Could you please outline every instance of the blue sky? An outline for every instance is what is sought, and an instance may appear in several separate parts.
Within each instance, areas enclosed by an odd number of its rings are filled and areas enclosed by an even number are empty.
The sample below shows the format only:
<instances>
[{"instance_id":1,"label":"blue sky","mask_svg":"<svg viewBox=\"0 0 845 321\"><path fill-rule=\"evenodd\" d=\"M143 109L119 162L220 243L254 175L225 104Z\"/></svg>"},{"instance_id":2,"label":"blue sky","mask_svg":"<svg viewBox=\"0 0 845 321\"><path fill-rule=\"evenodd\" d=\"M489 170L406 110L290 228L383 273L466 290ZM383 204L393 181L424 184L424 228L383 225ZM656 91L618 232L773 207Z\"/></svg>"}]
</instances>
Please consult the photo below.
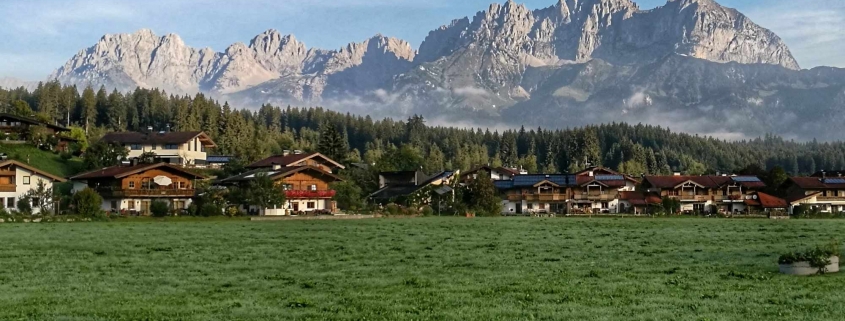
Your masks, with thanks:
<instances>
[{"instance_id":1,"label":"blue sky","mask_svg":"<svg viewBox=\"0 0 845 321\"><path fill-rule=\"evenodd\" d=\"M210 47L220 52L234 42L248 42L253 36L267 29L276 29L284 33L292 33L309 47L338 48L350 42L359 42L377 33L409 40L416 48L430 30L457 18L469 16L488 7L492 0L232 0L225 1L210 0L1 0L0 5L0 52L0 77L8 76L29 80L41 80L81 49L91 46L104 34L132 32L142 28L150 28L157 34L177 33L190 45L197 47ZM774 31L786 40L802 67L807 68L822 65L845 67L845 0L720 0L723 5L739 9L757 23ZM557 0L517 0L531 8L549 7ZM666 0L639 0L638 4L645 10L664 4Z\"/></svg>"}]
</instances>

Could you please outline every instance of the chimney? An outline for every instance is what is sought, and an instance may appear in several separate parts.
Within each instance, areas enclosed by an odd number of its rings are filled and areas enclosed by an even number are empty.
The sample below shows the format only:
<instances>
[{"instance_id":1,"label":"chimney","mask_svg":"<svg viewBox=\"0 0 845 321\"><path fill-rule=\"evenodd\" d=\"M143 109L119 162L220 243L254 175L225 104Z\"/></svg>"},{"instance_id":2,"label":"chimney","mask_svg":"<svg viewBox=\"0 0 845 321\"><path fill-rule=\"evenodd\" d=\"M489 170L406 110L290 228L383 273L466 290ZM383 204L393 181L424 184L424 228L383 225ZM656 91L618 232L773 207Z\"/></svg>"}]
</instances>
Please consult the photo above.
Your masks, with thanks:
<instances>
[{"instance_id":1,"label":"chimney","mask_svg":"<svg viewBox=\"0 0 845 321\"><path fill-rule=\"evenodd\" d=\"M153 126L148 126L147 128L147 132L150 133L154 131Z\"/></svg>"},{"instance_id":2,"label":"chimney","mask_svg":"<svg viewBox=\"0 0 845 321\"><path fill-rule=\"evenodd\" d=\"M275 170L280 170L282 166L278 164L272 164L272 169Z\"/></svg>"},{"instance_id":3,"label":"chimney","mask_svg":"<svg viewBox=\"0 0 845 321\"><path fill-rule=\"evenodd\" d=\"M296 155L303 154L303 151L301 150L294 150L293 154L294 153Z\"/></svg>"},{"instance_id":4,"label":"chimney","mask_svg":"<svg viewBox=\"0 0 845 321\"><path fill-rule=\"evenodd\" d=\"M675 172L674 171L673 176L681 176L681 173L679 172Z\"/></svg>"},{"instance_id":5,"label":"chimney","mask_svg":"<svg viewBox=\"0 0 845 321\"><path fill-rule=\"evenodd\" d=\"M287 156L291 154L291 151L289 150L283 150L283 151L282 155L285 156Z\"/></svg>"},{"instance_id":6,"label":"chimney","mask_svg":"<svg viewBox=\"0 0 845 321\"><path fill-rule=\"evenodd\" d=\"M590 176L588 177L593 177L594 176L594 172L592 171L593 170L589 171L588 175Z\"/></svg>"}]
</instances>

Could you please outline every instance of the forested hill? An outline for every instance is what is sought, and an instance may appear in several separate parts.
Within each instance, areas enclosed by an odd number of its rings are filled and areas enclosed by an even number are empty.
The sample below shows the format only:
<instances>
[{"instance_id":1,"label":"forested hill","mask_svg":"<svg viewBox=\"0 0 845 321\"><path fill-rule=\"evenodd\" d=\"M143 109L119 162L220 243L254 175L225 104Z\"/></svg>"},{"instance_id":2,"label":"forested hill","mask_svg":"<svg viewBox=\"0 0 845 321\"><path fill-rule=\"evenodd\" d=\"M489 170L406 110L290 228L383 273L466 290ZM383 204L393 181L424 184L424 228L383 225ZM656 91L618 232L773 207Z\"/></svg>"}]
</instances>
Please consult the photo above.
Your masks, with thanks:
<instances>
[{"instance_id":1,"label":"forested hill","mask_svg":"<svg viewBox=\"0 0 845 321\"><path fill-rule=\"evenodd\" d=\"M780 166L793 174L811 173L823 169L845 169L845 143L792 142L772 135L749 141L733 142L672 132L665 128L643 125L611 124L564 130L549 130L537 128L501 131L426 126L422 116L400 121L337 113L320 108L285 108L266 105L255 111L237 109L207 98L201 94L194 96L172 96L158 90L139 89L127 94L85 88L80 95L77 87L65 87L55 82L40 84L32 93L26 89L0 90L0 111L35 116L51 123L87 127L92 141L107 131L142 130L152 125L156 130L206 131L220 146L211 153L237 156L249 162L288 149L319 150L336 157L375 163L385 155L391 157L398 155L419 160L427 172L443 169L466 169L479 164L521 166L532 172L566 172L583 168L586 161L593 165L602 165L635 175L646 173L656 174L680 171L696 174L733 171L751 165L769 168Z\"/></svg>"}]
</instances>

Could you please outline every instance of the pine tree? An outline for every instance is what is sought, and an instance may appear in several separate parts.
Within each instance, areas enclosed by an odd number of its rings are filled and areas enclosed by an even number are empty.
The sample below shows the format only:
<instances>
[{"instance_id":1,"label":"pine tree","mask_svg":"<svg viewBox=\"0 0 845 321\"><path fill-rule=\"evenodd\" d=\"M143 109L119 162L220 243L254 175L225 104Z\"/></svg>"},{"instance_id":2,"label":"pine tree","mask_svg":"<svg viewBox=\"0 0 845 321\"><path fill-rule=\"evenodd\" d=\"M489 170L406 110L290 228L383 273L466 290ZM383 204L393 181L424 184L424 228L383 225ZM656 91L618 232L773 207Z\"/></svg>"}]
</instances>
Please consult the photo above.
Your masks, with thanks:
<instances>
[{"instance_id":1,"label":"pine tree","mask_svg":"<svg viewBox=\"0 0 845 321\"><path fill-rule=\"evenodd\" d=\"M97 110L97 100L96 95L93 89L88 85L83 91L81 105L81 117L87 134L91 123L96 120Z\"/></svg>"},{"instance_id":2,"label":"pine tree","mask_svg":"<svg viewBox=\"0 0 845 321\"><path fill-rule=\"evenodd\" d=\"M324 123L320 132L319 142L317 146L317 151L333 160L341 162L345 161L345 158L349 151L348 143L334 125Z\"/></svg>"}]
</instances>

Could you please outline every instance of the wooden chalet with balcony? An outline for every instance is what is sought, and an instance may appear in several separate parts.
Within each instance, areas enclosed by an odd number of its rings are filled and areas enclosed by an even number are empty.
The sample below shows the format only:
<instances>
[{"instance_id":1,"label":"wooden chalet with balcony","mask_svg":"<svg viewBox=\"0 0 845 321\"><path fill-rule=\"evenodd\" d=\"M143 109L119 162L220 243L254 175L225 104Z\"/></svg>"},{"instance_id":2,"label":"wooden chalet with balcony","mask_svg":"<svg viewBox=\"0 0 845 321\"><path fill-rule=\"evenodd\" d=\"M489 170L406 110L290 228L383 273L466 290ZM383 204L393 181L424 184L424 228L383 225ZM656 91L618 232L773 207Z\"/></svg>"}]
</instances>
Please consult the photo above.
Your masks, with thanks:
<instances>
[{"instance_id":1,"label":"wooden chalet with balcony","mask_svg":"<svg viewBox=\"0 0 845 321\"><path fill-rule=\"evenodd\" d=\"M677 199L681 202L681 212L712 213L743 213L755 208L754 201L758 191L767 186L757 176L719 176L715 175L703 176L687 176L676 175L672 176L645 176L643 183L644 192L654 193L661 198L666 197Z\"/></svg>"},{"instance_id":2,"label":"wooden chalet with balcony","mask_svg":"<svg viewBox=\"0 0 845 321\"><path fill-rule=\"evenodd\" d=\"M813 210L826 213L841 212L845 212L845 178L841 177L790 177L785 184L786 192L791 214L794 207L800 205L807 205Z\"/></svg>"},{"instance_id":3,"label":"wooden chalet with balcony","mask_svg":"<svg viewBox=\"0 0 845 321\"><path fill-rule=\"evenodd\" d=\"M494 181L494 185L499 191L502 197L502 212L506 215L558 214L565 214L570 213L570 200L573 194L573 188L577 187L576 175L560 174L531 174L529 175L519 175L507 180L500 180Z\"/></svg>"},{"instance_id":4,"label":"wooden chalet with balcony","mask_svg":"<svg viewBox=\"0 0 845 321\"><path fill-rule=\"evenodd\" d=\"M150 206L153 201L166 201L175 210L187 209L196 193L195 182L206 178L180 167L165 163L157 163L153 164L140 164L115 166L92 171L71 177L75 192L88 187L93 189L103 197L102 209L107 211L146 215L150 213Z\"/></svg>"},{"instance_id":5,"label":"wooden chalet with balcony","mask_svg":"<svg viewBox=\"0 0 845 321\"><path fill-rule=\"evenodd\" d=\"M335 168L343 168L343 166L328 158L318 153L311 154L296 154L273 156L247 166L253 169L245 173L219 180L215 184L221 186L246 186L251 181L261 176L266 176L284 187L286 201L284 205L274 208L268 208L264 209L244 204L242 208L252 214L269 216L288 215L309 212L317 212L332 213L337 210L336 204L332 199L336 193L331 187L331 183L343 180L330 171Z\"/></svg>"},{"instance_id":6,"label":"wooden chalet with balcony","mask_svg":"<svg viewBox=\"0 0 845 321\"><path fill-rule=\"evenodd\" d=\"M274 155L246 166L249 169L261 169L289 167L298 167L307 166L314 167L328 173L332 173L338 169L344 169L345 167L339 163L317 152L311 153L304 153L300 151L285 151L280 155Z\"/></svg>"},{"instance_id":7,"label":"wooden chalet with balcony","mask_svg":"<svg viewBox=\"0 0 845 321\"><path fill-rule=\"evenodd\" d=\"M582 213L586 214L597 213L620 213L632 211L631 204L620 201L621 192L628 191L634 191L640 182L632 177L601 167L593 167L575 174L576 180L576 186L573 186L572 209L572 213Z\"/></svg>"}]
</instances>

